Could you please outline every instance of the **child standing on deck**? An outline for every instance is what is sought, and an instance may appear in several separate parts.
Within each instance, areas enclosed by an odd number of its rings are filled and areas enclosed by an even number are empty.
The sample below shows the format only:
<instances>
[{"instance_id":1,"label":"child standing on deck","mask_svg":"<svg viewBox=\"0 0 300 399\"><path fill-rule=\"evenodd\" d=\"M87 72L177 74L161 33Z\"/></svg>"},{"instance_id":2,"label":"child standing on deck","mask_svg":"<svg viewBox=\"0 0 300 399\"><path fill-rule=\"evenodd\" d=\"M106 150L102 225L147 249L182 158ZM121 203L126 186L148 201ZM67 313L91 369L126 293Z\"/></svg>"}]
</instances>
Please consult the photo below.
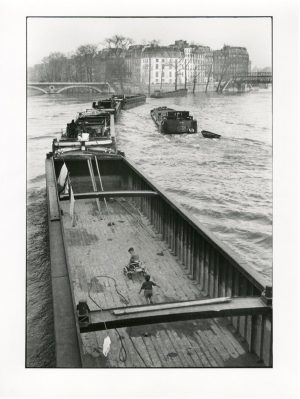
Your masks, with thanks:
<instances>
[{"instance_id":1,"label":"child standing on deck","mask_svg":"<svg viewBox=\"0 0 300 399\"><path fill-rule=\"evenodd\" d=\"M145 281L142 285L140 290L139 292L140 294L143 289L144 291L144 295L146 299L147 303L153 304L152 297L153 294L152 287L155 286L159 287L159 285L150 280L150 276L149 275L145 275Z\"/></svg>"}]
</instances>

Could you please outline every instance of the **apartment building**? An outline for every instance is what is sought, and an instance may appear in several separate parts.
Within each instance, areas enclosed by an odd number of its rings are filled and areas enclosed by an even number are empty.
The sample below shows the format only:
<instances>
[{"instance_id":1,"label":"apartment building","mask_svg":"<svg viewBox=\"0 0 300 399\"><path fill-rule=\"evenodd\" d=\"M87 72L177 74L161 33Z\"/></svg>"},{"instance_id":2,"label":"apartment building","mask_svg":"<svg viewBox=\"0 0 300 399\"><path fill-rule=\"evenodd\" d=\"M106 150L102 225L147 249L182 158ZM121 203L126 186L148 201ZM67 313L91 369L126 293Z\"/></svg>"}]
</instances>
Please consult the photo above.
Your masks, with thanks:
<instances>
[{"instance_id":1,"label":"apartment building","mask_svg":"<svg viewBox=\"0 0 300 399\"><path fill-rule=\"evenodd\" d=\"M148 46L143 49L141 60L141 83L145 85L158 86L168 86L176 83L180 87L184 82L182 63L182 52L178 49L167 46L162 47L160 46Z\"/></svg>"},{"instance_id":2,"label":"apartment building","mask_svg":"<svg viewBox=\"0 0 300 399\"><path fill-rule=\"evenodd\" d=\"M227 80L236 75L241 74L247 74L251 66L247 49L244 47L232 47L225 44L221 50L215 50L213 53L213 69L214 79L217 81L221 80L223 81Z\"/></svg>"}]
</instances>

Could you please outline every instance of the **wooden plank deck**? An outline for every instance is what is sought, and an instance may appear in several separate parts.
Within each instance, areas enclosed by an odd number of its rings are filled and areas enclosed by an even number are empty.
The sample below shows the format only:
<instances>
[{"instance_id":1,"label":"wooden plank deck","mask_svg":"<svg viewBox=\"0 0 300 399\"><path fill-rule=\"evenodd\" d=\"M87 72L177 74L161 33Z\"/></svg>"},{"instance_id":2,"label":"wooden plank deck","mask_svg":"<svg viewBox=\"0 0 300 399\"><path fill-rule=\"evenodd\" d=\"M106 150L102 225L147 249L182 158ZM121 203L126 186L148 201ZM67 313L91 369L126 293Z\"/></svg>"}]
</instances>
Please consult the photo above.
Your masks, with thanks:
<instances>
[{"instance_id":1,"label":"wooden plank deck","mask_svg":"<svg viewBox=\"0 0 300 399\"><path fill-rule=\"evenodd\" d=\"M99 305L102 309L145 304L145 297L138 292L143 281L142 276L135 276L130 281L123 273L123 267L129 260L128 248L133 246L144 262L152 280L159 284L160 288L154 287L153 302L158 303L200 299L204 297L195 281L191 280L186 270L169 250L158 234L154 232L148 221L125 199L107 199L109 213L105 208L104 202L100 199L101 215L97 209L95 198L75 201L75 214L76 226L72 227L69 212L69 201L59 203L63 212L62 218L67 257L71 271L75 301L86 300L91 310L99 310ZM246 347L239 337L233 333L227 319L195 320L127 327L114 330L81 333L83 348L83 367L263 367L256 356L248 353ZM107 332L112 342L111 350L107 358L103 356L101 348Z\"/></svg>"}]
</instances>

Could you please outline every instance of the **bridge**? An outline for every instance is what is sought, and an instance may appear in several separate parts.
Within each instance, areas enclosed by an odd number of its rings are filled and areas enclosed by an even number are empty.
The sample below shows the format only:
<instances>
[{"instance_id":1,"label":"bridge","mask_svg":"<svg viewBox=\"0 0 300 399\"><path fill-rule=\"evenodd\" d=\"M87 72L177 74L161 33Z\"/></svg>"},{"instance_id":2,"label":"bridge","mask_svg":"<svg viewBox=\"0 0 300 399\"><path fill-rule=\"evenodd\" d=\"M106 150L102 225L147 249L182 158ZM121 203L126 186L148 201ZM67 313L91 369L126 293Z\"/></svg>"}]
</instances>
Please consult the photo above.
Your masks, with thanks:
<instances>
[{"instance_id":1,"label":"bridge","mask_svg":"<svg viewBox=\"0 0 300 399\"><path fill-rule=\"evenodd\" d=\"M238 74L232 78L236 81L234 82L240 82L253 84L257 84L261 83L266 84L272 83L272 73L270 72L256 72L258 73Z\"/></svg>"},{"instance_id":2,"label":"bridge","mask_svg":"<svg viewBox=\"0 0 300 399\"><path fill-rule=\"evenodd\" d=\"M114 90L111 85L107 82L27 82L27 89L36 90L41 92L44 94L59 94L67 90L74 88L84 88L91 89L99 93L103 94L114 93Z\"/></svg>"},{"instance_id":3,"label":"bridge","mask_svg":"<svg viewBox=\"0 0 300 399\"><path fill-rule=\"evenodd\" d=\"M271 84L272 82L272 73L270 72L258 72L256 73L238 74L231 77L224 82L220 86L220 90L218 91L222 92L227 89L231 88L233 89L237 89L238 92L242 92L246 90L247 85L251 87L252 85L265 84Z\"/></svg>"}]
</instances>

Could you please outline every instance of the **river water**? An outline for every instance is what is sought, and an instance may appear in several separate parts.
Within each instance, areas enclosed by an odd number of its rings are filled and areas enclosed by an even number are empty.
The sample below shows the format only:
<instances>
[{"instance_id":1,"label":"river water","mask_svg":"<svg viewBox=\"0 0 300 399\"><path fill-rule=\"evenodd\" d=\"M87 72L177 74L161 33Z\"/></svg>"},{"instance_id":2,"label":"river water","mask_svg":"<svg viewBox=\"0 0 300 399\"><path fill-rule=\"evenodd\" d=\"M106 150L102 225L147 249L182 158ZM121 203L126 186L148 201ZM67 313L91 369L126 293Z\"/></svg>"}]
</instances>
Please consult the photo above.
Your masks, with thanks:
<instances>
[{"instance_id":1,"label":"river water","mask_svg":"<svg viewBox=\"0 0 300 399\"><path fill-rule=\"evenodd\" d=\"M191 213L206 227L269 280L272 276L272 92L264 89L239 95L197 94L175 99L148 99L145 105L123 112L116 126L118 147L150 177ZM76 112L90 108L92 100L99 99L96 94L86 94L78 97L65 95L43 95L28 97L27 130L27 349L27 367L54 367L54 342L47 227L47 215L44 166L46 152L51 151L52 140L59 137L62 128L75 117ZM192 135L160 135L149 115L151 108L164 105L181 110L189 110L198 121L198 131L205 129L223 135L220 140L204 139L200 133Z\"/></svg>"}]
</instances>

